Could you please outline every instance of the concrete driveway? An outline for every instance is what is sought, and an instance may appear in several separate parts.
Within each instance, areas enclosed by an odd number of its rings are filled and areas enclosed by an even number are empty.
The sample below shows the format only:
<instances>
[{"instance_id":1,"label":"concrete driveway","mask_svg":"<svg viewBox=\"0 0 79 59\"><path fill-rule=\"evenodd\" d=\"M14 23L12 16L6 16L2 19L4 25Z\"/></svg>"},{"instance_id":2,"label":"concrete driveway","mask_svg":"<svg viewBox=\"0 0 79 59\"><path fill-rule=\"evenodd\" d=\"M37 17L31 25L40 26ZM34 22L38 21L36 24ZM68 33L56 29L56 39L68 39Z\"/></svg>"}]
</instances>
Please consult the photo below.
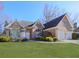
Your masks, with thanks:
<instances>
[{"instance_id":1,"label":"concrete driveway","mask_svg":"<svg viewBox=\"0 0 79 59\"><path fill-rule=\"evenodd\" d=\"M79 40L62 40L62 42L72 43L77 44L79 44Z\"/></svg>"}]
</instances>

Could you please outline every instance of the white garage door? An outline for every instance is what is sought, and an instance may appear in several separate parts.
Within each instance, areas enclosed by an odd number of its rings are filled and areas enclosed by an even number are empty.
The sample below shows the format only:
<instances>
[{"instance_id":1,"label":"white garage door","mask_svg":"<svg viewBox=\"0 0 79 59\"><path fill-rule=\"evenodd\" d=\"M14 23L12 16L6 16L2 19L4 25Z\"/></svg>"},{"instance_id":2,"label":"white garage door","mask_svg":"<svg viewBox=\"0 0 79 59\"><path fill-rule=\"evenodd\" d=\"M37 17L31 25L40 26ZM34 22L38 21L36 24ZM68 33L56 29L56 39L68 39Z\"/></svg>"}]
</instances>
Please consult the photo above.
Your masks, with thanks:
<instances>
[{"instance_id":1,"label":"white garage door","mask_svg":"<svg viewBox=\"0 0 79 59\"><path fill-rule=\"evenodd\" d=\"M67 40L72 39L72 32L66 32L66 33L62 31L59 31L58 34L58 39L61 40Z\"/></svg>"},{"instance_id":2,"label":"white garage door","mask_svg":"<svg viewBox=\"0 0 79 59\"><path fill-rule=\"evenodd\" d=\"M63 31L59 31L58 34L58 39L60 40L64 40L65 38L65 33Z\"/></svg>"},{"instance_id":3,"label":"white garage door","mask_svg":"<svg viewBox=\"0 0 79 59\"><path fill-rule=\"evenodd\" d=\"M72 32L67 32L66 35L66 39L68 40L72 39Z\"/></svg>"},{"instance_id":4,"label":"white garage door","mask_svg":"<svg viewBox=\"0 0 79 59\"><path fill-rule=\"evenodd\" d=\"M30 39L30 33L28 32L24 33L26 32L21 32L21 38L25 38Z\"/></svg>"}]
</instances>

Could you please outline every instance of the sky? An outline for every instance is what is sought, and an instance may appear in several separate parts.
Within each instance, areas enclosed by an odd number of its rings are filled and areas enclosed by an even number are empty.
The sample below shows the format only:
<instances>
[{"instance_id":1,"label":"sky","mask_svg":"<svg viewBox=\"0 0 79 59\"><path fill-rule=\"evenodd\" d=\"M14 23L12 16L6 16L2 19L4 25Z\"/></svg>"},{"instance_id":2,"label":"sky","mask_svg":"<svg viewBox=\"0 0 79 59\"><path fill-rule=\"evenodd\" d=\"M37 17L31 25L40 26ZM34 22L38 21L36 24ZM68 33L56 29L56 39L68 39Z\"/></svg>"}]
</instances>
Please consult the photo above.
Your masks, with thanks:
<instances>
[{"instance_id":1,"label":"sky","mask_svg":"<svg viewBox=\"0 0 79 59\"><path fill-rule=\"evenodd\" d=\"M12 20L17 20L15 19L20 20L32 21L33 22L37 20L38 19L42 19L43 17L43 11L45 4L47 4L52 7L52 6L56 6L60 9L65 11L70 14L71 14L71 18L73 19L75 17L79 15L79 1L49 1L51 2L47 1L48 2L44 1L4 1L3 4L4 7L2 11L1 10L1 14L4 14L5 16L9 16L7 17L14 19ZM77 22L79 22L78 19Z\"/></svg>"}]
</instances>

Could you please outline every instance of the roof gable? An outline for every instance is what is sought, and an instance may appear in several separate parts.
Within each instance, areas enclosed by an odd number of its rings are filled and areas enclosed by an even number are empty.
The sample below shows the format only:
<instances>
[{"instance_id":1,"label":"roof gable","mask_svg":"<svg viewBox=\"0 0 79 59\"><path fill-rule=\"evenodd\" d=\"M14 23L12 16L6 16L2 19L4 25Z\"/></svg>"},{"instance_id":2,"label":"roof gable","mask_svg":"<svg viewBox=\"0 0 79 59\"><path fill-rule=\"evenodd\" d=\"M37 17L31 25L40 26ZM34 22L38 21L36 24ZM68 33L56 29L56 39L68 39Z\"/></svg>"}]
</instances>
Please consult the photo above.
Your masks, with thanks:
<instances>
[{"instance_id":1,"label":"roof gable","mask_svg":"<svg viewBox=\"0 0 79 59\"><path fill-rule=\"evenodd\" d=\"M24 21L15 21L11 23L7 26L4 28L19 28L17 27L24 28L26 27L30 24L32 24L32 22Z\"/></svg>"},{"instance_id":2,"label":"roof gable","mask_svg":"<svg viewBox=\"0 0 79 59\"><path fill-rule=\"evenodd\" d=\"M68 16L65 16L62 21L64 26L64 28L65 26L67 30L72 30L72 28L71 24L69 20L70 19L66 17Z\"/></svg>"},{"instance_id":3,"label":"roof gable","mask_svg":"<svg viewBox=\"0 0 79 59\"><path fill-rule=\"evenodd\" d=\"M22 28L22 26L16 21L12 23L5 27L8 28Z\"/></svg>"},{"instance_id":4,"label":"roof gable","mask_svg":"<svg viewBox=\"0 0 79 59\"><path fill-rule=\"evenodd\" d=\"M29 27L37 26L39 29L43 29L44 27L44 25L40 22L42 21L38 20L37 21L29 25Z\"/></svg>"},{"instance_id":5,"label":"roof gable","mask_svg":"<svg viewBox=\"0 0 79 59\"><path fill-rule=\"evenodd\" d=\"M61 20L62 20L65 15L65 14L52 20L44 24L45 28L43 29L45 29L57 26Z\"/></svg>"}]
</instances>

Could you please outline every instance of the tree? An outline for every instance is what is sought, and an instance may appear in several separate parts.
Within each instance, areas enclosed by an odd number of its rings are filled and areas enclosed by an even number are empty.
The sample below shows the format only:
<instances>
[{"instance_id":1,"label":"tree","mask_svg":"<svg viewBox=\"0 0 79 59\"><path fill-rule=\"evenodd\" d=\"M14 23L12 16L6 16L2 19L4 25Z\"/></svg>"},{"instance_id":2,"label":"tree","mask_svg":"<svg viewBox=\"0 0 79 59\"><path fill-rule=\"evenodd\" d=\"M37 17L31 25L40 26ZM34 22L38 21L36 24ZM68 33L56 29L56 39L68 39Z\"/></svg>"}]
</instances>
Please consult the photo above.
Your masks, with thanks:
<instances>
[{"instance_id":1,"label":"tree","mask_svg":"<svg viewBox=\"0 0 79 59\"><path fill-rule=\"evenodd\" d=\"M44 8L44 13L43 11L44 15L44 18L46 22L47 22L55 18L56 17L60 16L60 15L65 13L64 10L60 10L59 8L55 6L50 8L47 3Z\"/></svg>"},{"instance_id":2,"label":"tree","mask_svg":"<svg viewBox=\"0 0 79 59\"><path fill-rule=\"evenodd\" d=\"M9 24L7 20L5 20L4 27L5 27Z\"/></svg>"},{"instance_id":3,"label":"tree","mask_svg":"<svg viewBox=\"0 0 79 59\"><path fill-rule=\"evenodd\" d=\"M78 21L79 17L79 13L78 13L74 15L73 21L74 23Z\"/></svg>"},{"instance_id":4,"label":"tree","mask_svg":"<svg viewBox=\"0 0 79 59\"><path fill-rule=\"evenodd\" d=\"M79 17L79 13L78 13L74 15L73 20L72 20L74 25L74 29L76 29L78 26Z\"/></svg>"},{"instance_id":5,"label":"tree","mask_svg":"<svg viewBox=\"0 0 79 59\"><path fill-rule=\"evenodd\" d=\"M5 26L7 26L10 22L11 24L12 20L11 16L6 15L3 13L4 7L4 2L0 1L0 28L3 32Z\"/></svg>"}]
</instances>

